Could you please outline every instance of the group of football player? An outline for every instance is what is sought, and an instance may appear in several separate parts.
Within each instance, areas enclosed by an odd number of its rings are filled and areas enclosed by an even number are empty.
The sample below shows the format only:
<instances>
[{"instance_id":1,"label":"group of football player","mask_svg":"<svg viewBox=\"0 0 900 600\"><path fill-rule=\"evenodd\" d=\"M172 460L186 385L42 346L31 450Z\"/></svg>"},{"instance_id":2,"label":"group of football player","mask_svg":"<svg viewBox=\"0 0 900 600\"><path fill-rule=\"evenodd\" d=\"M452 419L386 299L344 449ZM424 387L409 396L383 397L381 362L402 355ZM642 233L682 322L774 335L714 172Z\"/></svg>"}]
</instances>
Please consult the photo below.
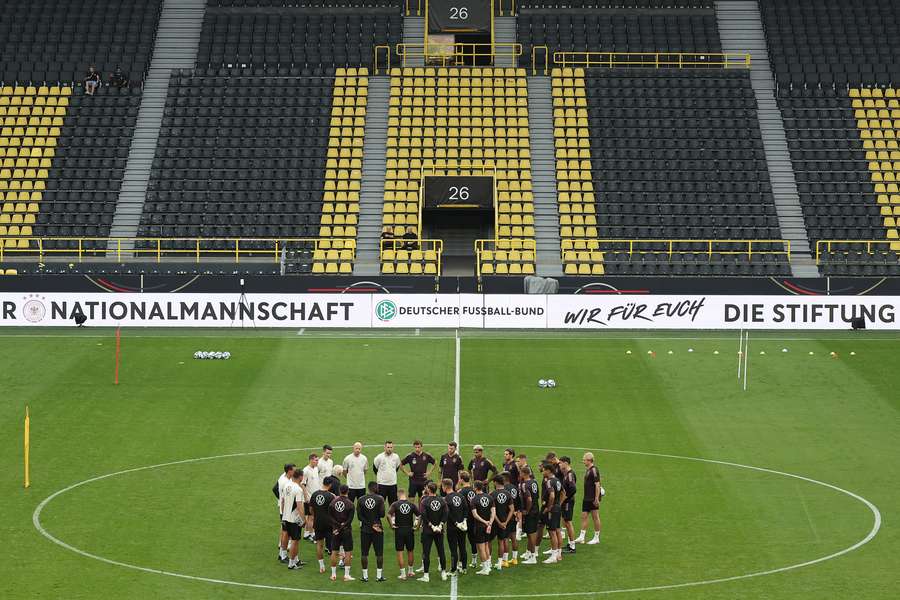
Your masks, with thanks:
<instances>
[{"instance_id":1,"label":"group of football player","mask_svg":"<svg viewBox=\"0 0 900 600\"><path fill-rule=\"evenodd\" d=\"M301 537L315 543L319 572L326 573L326 559L330 559L331 579L336 581L339 568L343 568L343 581L354 581L351 571L354 545L352 526L355 517L360 523L361 581L369 581L368 561L371 550L376 555L376 581L385 581L383 558L385 523L393 530L400 579L430 580L431 550L436 550L442 580L466 572L467 566L477 568L477 575L487 575L520 564L537 565L543 539L550 540L543 564L553 564L576 552L576 544L598 545L601 527L598 508L605 491L592 452L583 454L584 475L580 533L576 538L574 520L578 481L570 457L548 452L536 469L528 464L527 456L506 447L501 469L485 456L482 445L475 445L467 469L453 441L439 460L423 450L421 441L415 440L412 452L400 459L389 440L372 464L376 479L365 483L370 463L358 441L341 464L334 465L331 446L325 445L321 454L311 453L304 468L287 463L273 489L280 513L279 560L293 570L305 565L298 555ZM415 531L420 531L421 565L414 569ZM401 470L410 478L408 490L398 489L397 476ZM432 481L431 474L437 467L441 478ZM593 537L586 541L587 529L593 524ZM449 547L450 565L445 550Z\"/></svg>"}]
</instances>

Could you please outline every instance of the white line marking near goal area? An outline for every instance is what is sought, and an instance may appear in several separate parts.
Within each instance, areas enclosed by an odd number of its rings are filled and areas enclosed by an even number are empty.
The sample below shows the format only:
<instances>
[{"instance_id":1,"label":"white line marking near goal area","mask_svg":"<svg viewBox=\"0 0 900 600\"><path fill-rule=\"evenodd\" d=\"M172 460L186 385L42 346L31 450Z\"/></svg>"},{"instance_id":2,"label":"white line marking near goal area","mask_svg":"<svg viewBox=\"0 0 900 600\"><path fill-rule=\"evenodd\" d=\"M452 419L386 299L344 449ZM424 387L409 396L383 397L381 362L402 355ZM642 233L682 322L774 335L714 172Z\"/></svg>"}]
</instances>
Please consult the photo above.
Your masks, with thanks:
<instances>
[{"instance_id":1,"label":"white line marking near goal area","mask_svg":"<svg viewBox=\"0 0 900 600\"><path fill-rule=\"evenodd\" d=\"M819 558L778 568L713 579L642 587L590 591L523 594L458 595L454 598L545 598L587 596L656 591L703 586L765 576L794 570L818 564L847 554L860 548L872 540L881 529L882 519L880 511L873 503L857 494L834 485L803 476L766 468L725 461L652 452L561 446L550 444L535 444L530 447L560 450L573 450L646 456L713 464L743 469L785 477L825 487L846 495L864 504L873 515L873 526L866 536L851 546ZM52 500L69 491L91 483L130 473L172 466L211 461L221 459L312 450L320 448L312 447L225 454L214 456L189 459L133 468L98 476L78 482L51 494L36 507L32 518L34 526L38 532L53 543L82 556L112 565L139 571L183 579L244 588L368 597L448 598L448 594L427 594L373 593L310 589L232 581L192 575L145 567L111 559L85 551L59 539L45 529L40 520L41 513ZM504 444L483 444L488 447L501 448ZM352 446L335 446L335 449L344 449Z\"/></svg>"},{"instance_id":2,"label":"white line marking near goal area","mask_svg":"<svg viewBox=\"0 0 900 600\"><path fill-rule=\"evenodd\" d=\"M454 426L453 439L457 444L457 452L461 451L462 443L460 439L460 381L461 343L458 329L455 338L455 373L454 396ZM458 600L459 596L459 576L451 576L450 595L451 600Z\"/></svg>"}]
</instances>

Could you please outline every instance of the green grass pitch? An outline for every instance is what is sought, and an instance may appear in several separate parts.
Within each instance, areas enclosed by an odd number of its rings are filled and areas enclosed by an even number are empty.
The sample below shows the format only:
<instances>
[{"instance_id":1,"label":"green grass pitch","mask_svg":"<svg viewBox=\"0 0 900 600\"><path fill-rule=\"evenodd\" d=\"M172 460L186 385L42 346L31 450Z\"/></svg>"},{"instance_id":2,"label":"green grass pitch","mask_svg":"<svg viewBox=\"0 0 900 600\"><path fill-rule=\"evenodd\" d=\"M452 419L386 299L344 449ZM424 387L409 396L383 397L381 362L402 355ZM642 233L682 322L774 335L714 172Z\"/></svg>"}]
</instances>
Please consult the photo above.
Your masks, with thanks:
<instances>
[{"instance_id":1,"label":"green grass pitch","mask_svg":"<svg viewBox=\"0 0 900 600\"><path fill-rule=\"evenodd\" d=\"M897 392L900 336L875 333L751 333L748 391L737 380L737 333L462 333L460 340L460 436L466 461L477 442L496 460L506 444L536 459L551 449L579 458L584 449L595 450L608 494L601 507L604 529L600 546L582 546L559 565L518 566L490 577L463 576L455 589L432 574L432 583L399 582L390 533L386 542L386 583L333 583L315 569L312 545L304 541L300 555L312 563L297 573L276 562L277 515L270 489L284 461L304 462L305 449L332 443L340 460L354 441L363 440L370 461L389 437L404 455L417 437L437 456L454 434L456 336L454 332L390 333L369 332L181 331L125 330L120 386L112 386L114 338L109 330L4 330L0 334L0 540L0 598L351 598L355 595L460 598L544 597L589 598L611 592L633 598L895 598L900 580L900 535L895 523L900 508L900 396ZM94 477L141 467L205 457L221 457L128 472L75 487L44 504L39 525L70 548L52 542L32 523L36 507L55 492ZM22 488L22 422L26 403L32 413L32 488ZM194 361L195 350L229 350L231 361ZM845 553L873 533L876 515L866 500L880 511L882 527L866 544ZM538 378L556 378L557 389L538 389ZM118 564L75 553L73 548Z\"/></svg>"}]
</instances>

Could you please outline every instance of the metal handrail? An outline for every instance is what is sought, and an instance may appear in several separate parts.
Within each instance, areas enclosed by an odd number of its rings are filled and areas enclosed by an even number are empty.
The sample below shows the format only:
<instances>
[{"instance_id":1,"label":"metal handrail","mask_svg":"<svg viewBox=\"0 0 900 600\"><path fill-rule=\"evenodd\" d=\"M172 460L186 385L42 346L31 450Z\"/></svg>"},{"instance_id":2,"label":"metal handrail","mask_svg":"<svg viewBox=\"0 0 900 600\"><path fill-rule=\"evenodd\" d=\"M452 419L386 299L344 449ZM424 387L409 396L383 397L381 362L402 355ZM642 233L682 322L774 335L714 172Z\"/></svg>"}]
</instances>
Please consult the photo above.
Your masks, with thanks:
<instances>
[{"instance_id":1,"label":"metal handrail","mask_svg":"<svg viewBox=\"0 0 900 600\"><path fill-rule=\"evenodd\" d=\"M373 74L377 75L380 72L378 59L380 50L385 50L387 58L385 70L389 71L391 67L391 47L388 45L378 45L374 47L374 55Z\"/></svg>"},{"instance_id":2,"label":"metal handrail","mask_svg":"<svg viewBox=\"0 0 900 600\"><path fill-rule=\"evenodd\" d=\"M483 239L475 240L476 268L476 275L481 278L482 270L482 253L487 250L494 251L498 250L497 246L501 243L509 244L509 250L513 250L512 245L521 245L520 250L532 251L536 253L536 241L532 238L495 238L493 239ZM493 248L485 247L487 246L493 246ZM519 248L514 249L519 251Z\"/></svg>"},{"instance_id":3,"label":"metal handrail","mask_svg":"<svg viewBox=\"0 0 900 600\"><path fill-rule=\"evenodd\" d=\"M542 49L544 52L544 65L543 74L546 75L549 73L549 60L550 54L548 46L544 45L532 46L532 75L538 75L537 66L537 51Z\"/></svg>"},{"instance_id":4,"label":"metal handrail","mask_svg":"<svg viewBox=\"0 0 900 600\"><path fill-rule=\"evenodd\" d=\"M433 59L440 59L443 67L449 66L447 62L452 60L452 64L459 65L462 58L490 57L494 60L498 57L518 57L523 53L522 44L508 42L496 43L490 44L464 43L453 43L453 54L429 54L424 44L417 44L397 43L396 52L400 58L401 66L405 67L407 58L421 58L426 61ZM483 46L491 46L491 52L477 52L477 48Z\"/></svg>"},{"instance_id":5,"label":"metal handrail","mask_svg":"<svg viewBox=\"0 0 900 600\"><path fill-rule=\"evenodd\" d=\"M410 250L408 251L421 250L422 252L433 251L436 253L437 263L437 275L441 275L443 244L443 240L437 239L423 239L420 237L415 240L397 239L380 239L379 258L380 263L385 261L385 251L390 250ZM405 248L411 243L416 244L417 248Z\"/></svg>"},{"instance_id":6,"label":"metal handrail","mask_svg":"<svg viewBox=\"0 0 900 600\"><path fill-rule=\"evenodd\" d=\"M696 67L751 68L751 55L747 53L669 53L665 52L649 53L592 52L557 51L553 53L553 64L565 67L631 67L635 66L660 68L667 67L685 68Z\"/></svg>"},{"instance_id":7,"label":"metal handrail","mask_svg":"<svg viewBox=\"0 0 900 600\"><path fill-rule=\"evenodd\" d=\"M601 245L608 244L628 244L628 255L658 252L657 250L647 250L636 247L645 244L665 244L667 248L666 252L669 256L687 254L697 254L697 250L680 250L675 247L679 244L706 244L706 254L711 257L713 253L725 255L747 255L751 260L753 255L785 255L790 263L792 256L791 244L790 240L771 239L636 239L608 239L586 238L587 241L596 242ZM781 244L785 250L757 250L753 248L754 244ZM736 250L724 250L716 249L716 244L746 244L746 249ZM561 250L562 257L567 252L577 252L580 250Z\"/></svg>"},{"instance_id":8,"label":"metal handrail","mask_svg":"<svg viewBox=\"0 0 900 600\"><path fill-rule=\"evenodd\" d=\"M892 251L900 251L900 240L856 240L818 240L816 243L816 265L821 264L823 254L833 252L832 248L832 244L860 245L865 245L865 254L874 255L873 246L888 246L887 250Z\"/></svg>"},{"instance_id":9,"label":"metal handrail","mask_svg":"<svg viewBox=\"0 0 900 600\"><path fill-rule=\"evenodd\" d=\"M68 237L0 237L0 262L16 255L36 255L40 259L57 255L75 256L80 263L85 257L101 253L115 252L116 261L120 262L131 255L136 258L143 256L156 257L156 262L160 263L163 256L180 255L189 255L195 258L195 262L201 262L201 257L207 255L232 255L235 263L239 263L242 256L271 256L274 262L279 262L282 249L289 244L298 243L313 243L313 250L329 250L340 244L341 249L352 250L355 258L356 248L356 240L352 238L160 238L138 237L134 238ZM77 248L45 248L45 242L73 242L77 242ZM27 241L29 248L5 248L6 240ZM172 242L191 242L193 247L189 249L167 248L163 246ZM123 249L123 244L128 242L137 247L137 242L152 242L152 248L143 248ZM241 245L253 242L271 243L273 247L263 249L249 248ZM226 242L233 246L227 249L219 249L204 247L205 243ZM105 242L105 248L85 248L85 242Z\"/></svg>"}]
</instances>

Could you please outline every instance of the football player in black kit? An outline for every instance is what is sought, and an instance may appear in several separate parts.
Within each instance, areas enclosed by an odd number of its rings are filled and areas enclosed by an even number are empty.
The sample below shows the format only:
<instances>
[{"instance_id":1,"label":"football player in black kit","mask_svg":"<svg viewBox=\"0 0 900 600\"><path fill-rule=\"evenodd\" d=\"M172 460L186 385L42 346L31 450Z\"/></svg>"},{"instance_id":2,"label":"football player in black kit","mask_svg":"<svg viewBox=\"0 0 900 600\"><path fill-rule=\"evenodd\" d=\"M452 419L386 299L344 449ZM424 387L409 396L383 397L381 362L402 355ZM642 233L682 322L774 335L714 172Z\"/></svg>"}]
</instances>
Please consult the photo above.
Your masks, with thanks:
<instances>
[{"instance_id":1,"label":"football player in black kit","mask_svg":"<svg viewBox=\"0 0 900 600\"><path fill-rule=\"evenodd\" d=\"M514 515L510 525L512 532L507 538L512 548L511 552L512 556L509 561L509 565L513 566L518 564L518 544L517 537L518 531L521 531L522 508L521 497L517 484L512 483L511 477L508 472L501 473L504 479L504 487L513 499L514 503Z\"/></svg>"},{"instance_id":2,"label":"football player in black kit","mask_svg":"<svg viewBox=\"0 0 900 600\"><path fill-rule=\"evenodd\" d=\"M382 524L382 519L385 515L384 499L377 493L377 485L376 481L369 481L368 486L368 493L357 500L357 514L361 524L360 532L362 573L362 582L368 582L368 558L370 547L374 547L377 567L376 574L376 581L381 582L385 581L383 574L383 550L384 532Z\"/></svg>"},{"instance_id":3,"label":"football player in black kit","mask_svg":"<svg viewBox=\"0 0 900 600\"><path fill-rule=\"evenodd\" d=\"M443 498L437 496L437 485L433 482L429 482L426 487L424 496L420 507L422 531L421 535L424 572L419 581L429 582L430 555L432 546L436 549L438 554L441 577L443 581L447 581L446 564L446 558L444 546L444 534L448 513L448 507Z\"/></svg>"},{"instance_id":4,"label":"football player in black kit","mask_svg":"<svg viewBox=\"0 0 900 600\"><path fill-rule=\"evenodd\" d=\"M576 553L575 544L576 539L573 521L575 506L575 498L577 491L577 481L575 473L571 466L571 459L567 456L560 456L559 463L562 479L563 489L565 493L565 502L562 506L561 516L567 535L567 544L562 549L562 553L571 554Z\"/></svg>"},{"instance_id":5,"label":"football player in black kit","mask_svg":"<svg viewBox=\"0 0 900 600\"><path fill-rule=\"evenodd\" d=\"M583 457L583 463L586 468L584 483L584 497L582 501L581 532L575 543L585 543L585 538L589 514L592 518L594 526L594 537L586 544L593 545L599 544L600 540L601 524L599 513L600 502L604 494L600 474L594 462L594 454L588 451Z\"/></svg>"},{"instance_id":6,"label":"football player in black kit","mask_svg":"<svg viewBox=\"0 0 900 600\"><path fill-rule=\"evenodd\" d=\"M522 501L523 531L527 536L527 549L523 556L523 564L537 564L537 550L539 539L538 534L540 511L539 505L540 495L538 483L533 476L529 466L520 467L520 481L519 490Z\"/></svg>"},{"instance_id":7,"label":"football player in black kit","mask_svg":"<svg viewBox=\"0 0 900 600\"><path fill-rule=\"evenodd\" d=\"M349 488L345 485L341 485L339 489L339 495L330 503L329 512L332 521L331 560L331 580L335 581L337 577L336 571L339 558L339 551L342 546L345 553L343 558L344 570L343 581L351 581L355 580L350 574L353 547L352 524L355 510L352 501L348 499Z\"/></svg>"},{"instance_id":8,"label":"football player in black kit","mask_svg":"<svg viewBox=\"0 0 900 600\"><path fill-rule=\"evenodd\" d=\"M463 461L457 450L457 442L448 442L448 451L440 457L439 464L441 479L449 479L454 483L458 481L459 473L463 470L464 466ZM446 495L442 486L441 495Z\"/></svg>"},{"instance_id":9,"label":"football player in black kit","mask_svg":"<svg viewBox=\"0 0 900 600\"><path fill-rule=\"evenodd\" d=\"M392 527L395 531L395 548L400 572L399 579L403 580L414 576L413 565L414 536L413 532L419 512L418 507L407 499L405 490L399 489L398 494L398 500L389 507L388 516Z\"/></svg>"},{"instance_id":10,"label":"football player in black kit","mask_svg":"<svg viewBox=\"0 0 900 600\"><path fill-rule=\"evenodd\" d=\"M485 483L477 480L474 485L476 494L470 505L470 511L475 521L475 532L474 537L477 547L482 568L476 573L480 575L489 575L491 570L490 555L490 544L491 534L496 518L496 511L493 500L485 491Z\"/></svg>"},{"instance_id":11,"label":"football player in black kit","mask_svg":"<svg viewBox=\"0 0 900 600\"><path fill-rule=\"evenodd\" d=\"M409 487L408 498L414 499L422 496L426 485L436 462L432 455L422 450L422 442L416 439L413 443L414 450L401 460L401 468L409 478Z\"/></svg>"},{"instance_id":12,"label":"football player in black kit","mask_svg":"<svg viewBox=\"0 0 900 600\"><path fill-rule=\"evenodd\" d=\"M565 499L565 493L562 486L562 482L555 476L556 467L550 463L544 463L542 467L543 475L543 482L541 516L542 518L538 533L538 540L542 536L544 527L548 528L551 550L550 557L544 561L544 564L553 564L561 561L561 541L560 530L561 506Z\"/></svg>"},{"instance_id":13,"label":"football player in black kit","mask_svg":"<svg viewBox=\"0 0 900 600\"><path fill-rule=\"evenodd\" d=\"M515 530L515 501L511 495L505 487L505 477L497 474L493 479L494 491L490 494L495 506L494 537L496 537L498 545L497 561L495 567L498 571L508 566L509 555L508 540L511 533L514 538Z\"/></svg>"},{"instance_id":14,"label":"football player in black kit","mask_svg":"<svg viewBox=\"0 0 900 600\"><path fill-rule=\"evenodd\" d=\"M504 452L503 472L509 473L510 481L513 485L517 486L519 481L519 471L515 451L511 448L507 448Z\"/></svg>"},{"instance_id":15,"label":"football player in black kit","mask_svg":"<svg viewBox=\"0 0 900 600\"><path fill-rule=\"evenodd\" d=\"M473 480L477 481L488 482L489 474L496 475L498 472L497 467L488 459L484 457L483 446L479 445L473 446L474 458L469 462L468 469Z\"/></svg>"},{"instance_id":16,"label":"football player in black kit","mask_svg":"<svg viewBox=\"0 0 900 600\"><path fill-rule=\"evenodd\" d=\"M461 471L459 477L458 488L460 493L463 494L468 504L469 509L471 512L472 503L476 494L475 490L471 485L471 477L469 471ZM474 536L475 530L475 523L470 511L467 520L467 537L469 541L472 558L471 566L474 567L478 566L478 555Z\"/></svg>"},{"instance_id":17,"label":"football player in black kit","mask_svg":"<svg viewBox=\"0 0 900 600\"><path fill-rule=\"evenodd\" d=\"M309 505L312 510L313 516L314 534L316 545L316 552L320 573L325 573L324 548L327 547L329 552L331 551L332 525L329 509L332 501L336 498L331 491L333 483L332 478L327 478L323 481L322 488L311 495Z\"/></svg>"},{"instance_id":18,"label":"football player in black kit","mask_svg":"<svg viewBox=\"0 0 900 600\"><path fill-rule=\"evenodd\" d=\"M463 491L454 491L453 480L444 478L441 483L443 492L448 508L447 530L446 535L451 557L451 575L465 574L467 558L466 551L466 533L468 529L468 522L471 517L469 513L469 503Z\"/></svg>"}]
</instances>

